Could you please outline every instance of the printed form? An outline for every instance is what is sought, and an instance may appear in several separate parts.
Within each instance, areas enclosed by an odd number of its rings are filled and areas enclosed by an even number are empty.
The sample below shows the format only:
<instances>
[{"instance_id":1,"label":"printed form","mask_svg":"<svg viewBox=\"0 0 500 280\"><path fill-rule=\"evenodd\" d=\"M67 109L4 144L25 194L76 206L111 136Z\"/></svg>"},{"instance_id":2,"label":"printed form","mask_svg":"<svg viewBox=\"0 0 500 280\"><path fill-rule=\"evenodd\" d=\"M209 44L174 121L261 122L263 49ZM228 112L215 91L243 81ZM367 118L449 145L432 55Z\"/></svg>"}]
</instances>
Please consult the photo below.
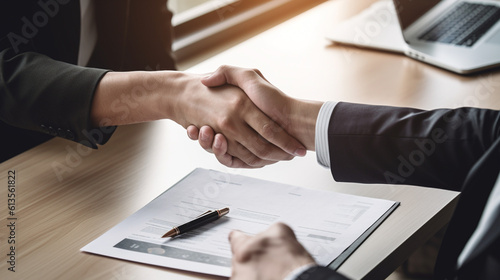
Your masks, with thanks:
<instances>
[{"instance_id":1,"label":"printed form","mask_svg":"<svg viewBox=\"0 0 500 280\"><path fill-rule=\"evenodd\" d=\"M227 238L230 231L235 229L254 235L266 229L273 223L284 222L294 230L298 239L320 265L328 265L346 251L354 243L375 224L388 215L399 203L391 201L310 189L205 169L196 169L141 209L81 249L86 252L143 263L215 275L230 276L231 270L231 249ZM173 227L187 222L208 210L220 209L229 206L230 212L216 221L173 238L160 238Z\"/></svg>"}]
</instances>

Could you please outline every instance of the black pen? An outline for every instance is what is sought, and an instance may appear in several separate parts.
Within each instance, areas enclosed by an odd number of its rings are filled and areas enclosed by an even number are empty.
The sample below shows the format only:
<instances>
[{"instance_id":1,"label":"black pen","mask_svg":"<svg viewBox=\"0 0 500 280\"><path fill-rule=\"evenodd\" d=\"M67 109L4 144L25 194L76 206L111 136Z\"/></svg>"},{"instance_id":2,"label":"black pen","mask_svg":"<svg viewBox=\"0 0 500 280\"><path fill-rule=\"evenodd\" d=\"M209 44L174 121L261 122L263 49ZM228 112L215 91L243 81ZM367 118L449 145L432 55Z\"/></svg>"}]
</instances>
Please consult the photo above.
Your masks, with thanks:
<instances>
[{"instance_id":1,"label":"black pen","mask_svg":"<svg viewBox=\"0 0 500 280\"><path fill-rule=\"evenodd\" d=\"M163 235L162 238L173 237L186 232L200 227L208 223L216 220L230 212L228 207L218 210L210 210L200 215L200 216L193 220L179 226L175 227Z\"/></svg>"}]
</instances>

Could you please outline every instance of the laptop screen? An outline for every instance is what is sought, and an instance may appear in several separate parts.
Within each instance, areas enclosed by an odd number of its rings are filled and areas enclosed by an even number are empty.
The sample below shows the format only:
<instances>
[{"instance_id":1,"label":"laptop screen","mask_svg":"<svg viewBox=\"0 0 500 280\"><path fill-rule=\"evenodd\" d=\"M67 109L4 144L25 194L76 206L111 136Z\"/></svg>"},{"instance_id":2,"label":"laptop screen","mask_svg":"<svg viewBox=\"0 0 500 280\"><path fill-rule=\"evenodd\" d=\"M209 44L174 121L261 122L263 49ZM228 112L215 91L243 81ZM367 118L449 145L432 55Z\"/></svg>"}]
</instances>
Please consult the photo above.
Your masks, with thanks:
<instances>
[{"instance_id":1,"label":"laptop screen","mask_svg":"<svg viewBox=\"0 0 500 280\"><path fill-rule=\"evenodd\" d=\"M433 7L437 5L441 0L393 0L398 16L399 21L403 31L409 26L423 15Z\"/></svg>"}]
</instances>

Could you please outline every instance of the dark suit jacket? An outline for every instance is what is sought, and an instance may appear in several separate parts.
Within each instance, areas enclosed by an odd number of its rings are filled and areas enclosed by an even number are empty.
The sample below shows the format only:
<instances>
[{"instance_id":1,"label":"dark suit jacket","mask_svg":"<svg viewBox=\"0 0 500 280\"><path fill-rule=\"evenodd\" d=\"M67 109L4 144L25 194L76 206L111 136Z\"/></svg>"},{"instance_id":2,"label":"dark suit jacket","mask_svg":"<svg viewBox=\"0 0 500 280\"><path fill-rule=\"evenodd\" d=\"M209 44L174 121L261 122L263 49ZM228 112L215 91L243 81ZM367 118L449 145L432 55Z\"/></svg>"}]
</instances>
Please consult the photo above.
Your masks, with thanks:
<instances>
[{"instance_id":1,"label":"dark suit jacket","mask_svg":"<svg viewBox=\"0 0 500 280\"><path fill-rule=\"evenodd\" d=\"M495 225L460 268L456 269L457 260L465 245L475 230L491 191L497 180L500 169L500 112L491 110L467 108L426 111L414 109L339 103L332 113L329 129L329 147L332 173L335 180L348 182L406 184L461 191L460 198L447 230L440 249L435 272L435 279L500 279L500 217L496 217ZM302 279L345 279L338 273L322 268L313 268L302 275Z\"/></svg>"},{"instance_id":2,"label":"dark suit jacket","mask_svg":"<svg viewBox=\"0 0 500 280\"><path fill-rule=\"evenodd\" d=\"M97 43L87 68L76 66L80 41L80 4L78 0L18 0L0 2L0 129L2 137L2 149L0 155L0 162L53 136L63 137L94 148L108 140L114 128L95 128L91 126L89 116L94 90L107 70L145 70L174 69L174 64L171 54L171 14L166 7L166 0L94 0L97 32Z\"/></svg>"}]
</instances>

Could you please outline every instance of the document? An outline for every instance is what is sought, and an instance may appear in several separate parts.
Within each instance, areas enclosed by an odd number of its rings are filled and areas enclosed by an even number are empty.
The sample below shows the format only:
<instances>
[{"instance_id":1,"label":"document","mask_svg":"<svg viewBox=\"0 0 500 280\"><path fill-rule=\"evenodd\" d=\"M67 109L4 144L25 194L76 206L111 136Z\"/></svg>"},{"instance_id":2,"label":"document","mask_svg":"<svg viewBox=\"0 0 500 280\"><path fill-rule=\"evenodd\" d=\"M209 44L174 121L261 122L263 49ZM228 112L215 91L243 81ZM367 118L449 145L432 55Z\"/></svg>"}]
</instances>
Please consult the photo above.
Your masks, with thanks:
<instances>
[{"instance_id":1,"label":"document","mask_svg":"<svg viewBox=\"0 0 500 280\"><path fill-rule=\"evenodd\" d=\"M187 176L132 215L80 250L87 252L137 262L221 276L231 276L231 251L228 239L229 232L236 229L254 236L276 222L284 222L294 230L298 239L320 265L327 265L336 261L338 266L374 228L379 223L397 207L397 202L304 188L238 175L203 169L196 169ZM216 221L173 238L161 238L161 236L174 227L190 221L208 210L220 209L229 206L230 212Z\"/></svg>"}]
</instances>

